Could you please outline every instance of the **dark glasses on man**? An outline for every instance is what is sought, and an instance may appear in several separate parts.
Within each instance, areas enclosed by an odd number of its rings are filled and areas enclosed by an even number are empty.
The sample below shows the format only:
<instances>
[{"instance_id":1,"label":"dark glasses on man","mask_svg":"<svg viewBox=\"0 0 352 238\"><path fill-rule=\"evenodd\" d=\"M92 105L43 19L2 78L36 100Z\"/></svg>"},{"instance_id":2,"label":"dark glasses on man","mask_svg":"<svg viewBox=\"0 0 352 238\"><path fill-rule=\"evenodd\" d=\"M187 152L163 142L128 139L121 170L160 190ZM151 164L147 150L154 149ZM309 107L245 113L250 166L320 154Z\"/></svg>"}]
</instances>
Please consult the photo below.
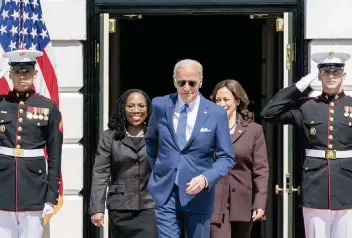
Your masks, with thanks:
<instances>
[{"instance_id":1,"label":"dark glasses on man","mask_svg":"<svg viewBox=\"0 0 352 238\"><path fill-rule=\"evenodd\" d=\"M196 87L197 85L197 81L193 80L176 80L176 82L177 86L182 87L186 85L187 82L189 86L192 87Z\"/></svg>"}]
</instances>

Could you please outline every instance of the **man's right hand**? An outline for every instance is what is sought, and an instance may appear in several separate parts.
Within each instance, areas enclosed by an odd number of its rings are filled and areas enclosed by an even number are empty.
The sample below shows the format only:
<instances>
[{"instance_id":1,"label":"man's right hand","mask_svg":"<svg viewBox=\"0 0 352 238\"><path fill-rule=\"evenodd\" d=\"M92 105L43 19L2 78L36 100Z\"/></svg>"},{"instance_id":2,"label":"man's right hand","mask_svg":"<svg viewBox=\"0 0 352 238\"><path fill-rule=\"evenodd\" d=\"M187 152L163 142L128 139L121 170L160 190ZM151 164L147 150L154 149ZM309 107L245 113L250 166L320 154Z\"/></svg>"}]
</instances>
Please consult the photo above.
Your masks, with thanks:
<instances>
[{"instance_id":1,"label":"man's right hand","mask_svg":"<svg viewBox=\"0 0 352 238\"><path fill-rule=\"evenodd\" d=\"M303 77L296 83L296 87L297 87L299 91L303 92L307 89L314 79L318 77L318 72L313 72Z\"/></svg>"},{"instance_id":2,"label":"man's right hand","mask_svg":"<svg viewBox=\"0 0 352 238\"><path fill-rule=\"evenodd\" d=\"M104 213L95 213L97 214L93 214L91 217L91 222L96 226L100 227L104 225Z\"/></svg>"}]
</instances>

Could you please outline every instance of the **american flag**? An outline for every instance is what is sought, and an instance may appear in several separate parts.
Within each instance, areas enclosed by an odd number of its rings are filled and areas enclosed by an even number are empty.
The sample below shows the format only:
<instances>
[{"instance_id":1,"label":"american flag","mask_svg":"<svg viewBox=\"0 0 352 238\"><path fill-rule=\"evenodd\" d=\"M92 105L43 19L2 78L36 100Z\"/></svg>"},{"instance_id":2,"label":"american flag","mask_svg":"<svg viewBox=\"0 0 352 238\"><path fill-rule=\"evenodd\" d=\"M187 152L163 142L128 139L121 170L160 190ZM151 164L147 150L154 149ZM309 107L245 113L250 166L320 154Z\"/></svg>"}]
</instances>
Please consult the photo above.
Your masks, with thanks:
<instances>
[{"instance_id":1,"label":"american flag","mask_svg":"<svg viewBox=\"0 0 352 238\"><path fill-rule=\"evenodd\" d=\"M50 37L43 18L42 10L40 0L2 0L0 15L0 94L6 94L13 86L8 74L9 70L8 60L2 57L3 53L20 49L31 49L38 50L43 52L43 56L37 58L37 64L38 76L34 83L34 85L36 92L56 102L57 106L59 106L58 83L55 71L55 64ZM60 189L60 196L58 205L55 206L55 212L59 211L63 202L63 186L61 178ZM45 223L49 222L51 216L44 219Z\"/></svg>"}]
</instances>

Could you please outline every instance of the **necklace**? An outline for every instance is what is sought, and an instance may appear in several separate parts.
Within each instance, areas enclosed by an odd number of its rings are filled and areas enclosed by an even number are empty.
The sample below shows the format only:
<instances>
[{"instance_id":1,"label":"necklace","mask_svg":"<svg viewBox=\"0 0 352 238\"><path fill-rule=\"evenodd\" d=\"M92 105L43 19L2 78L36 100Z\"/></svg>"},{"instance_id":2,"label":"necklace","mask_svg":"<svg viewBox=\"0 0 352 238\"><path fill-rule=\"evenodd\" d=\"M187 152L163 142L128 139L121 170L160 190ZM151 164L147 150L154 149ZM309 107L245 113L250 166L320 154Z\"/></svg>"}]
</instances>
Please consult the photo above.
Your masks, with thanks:
<instances>
[{"instance_id":1,"label":"necklace","mask_svg":"<svg viewBox=\"0 0 352 238\"><path fill-rule=\"evenodd\" d=\"M231 126L229 130L231 131L237 124L236 121L232 126L232 128Z\"/></svg>"},{"instance_id":2,"label":"necklace","mask_svg":"<svg viewBox=\"0 0 352 238\"><path fill-rule=\"evenodd\" d=\"M130 134L126 129L126 134L130 137L143 137L144 135L144 131L142 130L136 135L135 136Z\"/></svg>"}]
</instances>

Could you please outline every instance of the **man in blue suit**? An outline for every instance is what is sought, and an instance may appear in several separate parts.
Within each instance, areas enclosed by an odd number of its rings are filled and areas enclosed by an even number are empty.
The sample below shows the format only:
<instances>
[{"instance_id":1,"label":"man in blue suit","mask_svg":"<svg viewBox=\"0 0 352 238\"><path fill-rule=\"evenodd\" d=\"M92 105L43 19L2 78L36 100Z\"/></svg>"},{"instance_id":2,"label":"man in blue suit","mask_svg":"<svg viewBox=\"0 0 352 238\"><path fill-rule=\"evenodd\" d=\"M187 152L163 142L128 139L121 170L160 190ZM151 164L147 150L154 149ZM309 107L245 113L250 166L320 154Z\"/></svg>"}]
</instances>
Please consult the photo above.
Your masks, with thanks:
<instances>
[{"instance_id":1,"label":"man in blue suit","mask_svg":"<svg viewBox=\"0 0 352 238\"><path fill-rule=\"evenodd\" d=\"M153 171L149 181L148 188L156 203L156 214L159 233L159 238L178 238L184 228L188 238L210 238L210 218L213 210L214 196L214 186L220 178L226 175L235 163L234 154L225 110L200 95L199 90L202 85L203 72L202 65L197 61L185 59L177 63L174 69L174 82L177 92L163 97L154 98L152 104L152 113L145 138L149 160Z\"/></svg>"}]
</instances>

